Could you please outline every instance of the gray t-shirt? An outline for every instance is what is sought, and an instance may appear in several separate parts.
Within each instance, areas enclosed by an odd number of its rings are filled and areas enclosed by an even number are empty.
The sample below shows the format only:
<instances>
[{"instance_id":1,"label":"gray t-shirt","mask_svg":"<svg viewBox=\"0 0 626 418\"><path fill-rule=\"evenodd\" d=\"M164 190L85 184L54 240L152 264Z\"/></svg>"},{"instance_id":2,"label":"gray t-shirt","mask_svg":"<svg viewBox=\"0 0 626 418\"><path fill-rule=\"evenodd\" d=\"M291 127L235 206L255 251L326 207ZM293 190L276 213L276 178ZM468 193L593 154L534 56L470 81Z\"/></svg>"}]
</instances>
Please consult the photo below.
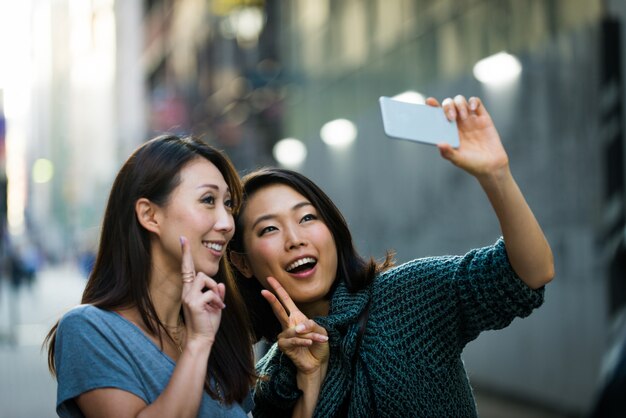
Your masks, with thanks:
<instances>
[{"instance_id":1,"label":"gray t-shirt","mask_svg":"<svg viewBox=\"0 0 626 418\"><path fill-rule=\"evenodd\" d=\"M100 309L90 305L81 305L66 313L61 320L58 327L55 346L55 360L58 384L57 397L57 412L60 417L84 417L73 399L80 394L98 388L117 388L134 394L142 399L148 404L153 403L167 385L175 367L175 362L165 354L135 325L118 314ZM230 406L222 405L204 392L197 417L212 417L245 418L253 405L247 399L243 407L236 403Z\"/></svg>"}]
</instances>

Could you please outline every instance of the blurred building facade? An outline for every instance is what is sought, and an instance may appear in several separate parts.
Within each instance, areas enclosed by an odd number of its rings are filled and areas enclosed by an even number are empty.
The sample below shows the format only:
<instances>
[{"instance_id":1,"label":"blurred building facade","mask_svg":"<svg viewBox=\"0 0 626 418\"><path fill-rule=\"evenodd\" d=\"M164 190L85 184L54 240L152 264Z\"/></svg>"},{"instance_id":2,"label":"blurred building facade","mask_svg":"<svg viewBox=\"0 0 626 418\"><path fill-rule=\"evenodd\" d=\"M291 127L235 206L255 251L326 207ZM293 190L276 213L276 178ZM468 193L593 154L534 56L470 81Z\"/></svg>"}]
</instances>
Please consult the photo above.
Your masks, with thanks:
<instances>
[{"instance_id":1,"label":"blurred building facade","mask_svg":"<svg viewBox=\"0 0 626 418\"><path fill-rule=\"evenodd\" d=\"M280 107L282 96L278 56L280 25L277 19L279 3L271 4L260 1L156 1L148 1L145 20L146 46L144 53L150 112L149 127L151 136L166 132L195 134L225 150L238 167L249 167L261 162L272 163L269 144L280 135L282 111Z\"/></svg>"},{"instance_id":2,"label":"blurred building facade","mask_svg":"<svg viewBox=\"0 0 626 418\"><path fill-rule=\"evenodd\" d=\"M22 148L25 224L52 253L94 241L111 181L122 161L139 142L165 132L195 134L226 151L242 174L258 166L278 164L271 153L280 138L297 138L306 146L307 158L295 168L310 176L328 192L348 219L362 254L381 258L387 249L396 249L399 262L422 256L462 252L495 241L499 233L497 222L477 183L441 159L435 148L387 139L383 133L377 98L410 91L441 98L458 94L481 96L491 113L510 155L512 170L554 248L557 278L547 289L545 305L528 319L516 320L507 330L485 333L467 347L464 357L472 381L483 388L574 414L582 414L590 408L601 376L602 358L610 343L611 326L622 314L626 300L624 129L624 73L626 4L618 0L344 0L93 0L89 2L31 0L32 10L34 81L28 88L30 116L25 122L7 117L8 140L12 122L23 129L12 134L27 144ZM523 69L517 81L498 87L482 84L471 73L477 60L506 50L519 58ZM351 120L358 131L355 141L343 147L330 147L319 138L322 125L339 118ZM49 183L33 183L28 168L41 157L53 161L56 172Z\"/></svg>"},{"instance_id":3,"label":"blurred building facade","mask_svg":"<svg viewBox=\"0 0 626 418\"><path fill-rule=\"evenodd\" d=\"M116 2L112 0L96 0L88 2L30 0L4 5L3 42L10 59L5 66L13 71L5 77L4 94L7 140L8 212L9 241L33 241L51 260L61 260L72 254L72 248L94 246L109 187L121 161L133 148L146 139L144 86L141 59L143 40L141 28L143 5L139 0Z\"/></svg>"}]
</instances>

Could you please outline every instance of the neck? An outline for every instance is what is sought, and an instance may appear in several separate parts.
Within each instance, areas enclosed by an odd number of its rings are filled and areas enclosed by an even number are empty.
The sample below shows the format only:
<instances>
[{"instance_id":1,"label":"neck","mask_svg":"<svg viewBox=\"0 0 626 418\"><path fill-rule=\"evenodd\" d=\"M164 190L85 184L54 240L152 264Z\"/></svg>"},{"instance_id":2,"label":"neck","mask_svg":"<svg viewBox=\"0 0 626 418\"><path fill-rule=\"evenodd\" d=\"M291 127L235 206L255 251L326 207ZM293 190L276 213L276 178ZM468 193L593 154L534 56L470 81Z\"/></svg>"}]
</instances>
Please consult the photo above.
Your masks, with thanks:
<instances>
[{"instance_id":1,"label":"neck","mask_svg":"<svg viewBox=\"0 0 626 418\"><path fill-rule=\"evenodd\" d=\"M159 319L163 324L169 327L177 327L180 323L180 319L182 283L179 272L172 272L153 265L149 289L150 296Z\"/></svg>"},{"instance_id":2,"label":"neck","mask_svg":"<svg viewBox=\"0 0 626 418\"><path fill-rule=\"evenodd\" d=\"M328 315L330 307L330 301L325 299L321 300L307 303L299 303L298 307L310 320L310 318L326 316Z\"/></svg>"}]
</instances>

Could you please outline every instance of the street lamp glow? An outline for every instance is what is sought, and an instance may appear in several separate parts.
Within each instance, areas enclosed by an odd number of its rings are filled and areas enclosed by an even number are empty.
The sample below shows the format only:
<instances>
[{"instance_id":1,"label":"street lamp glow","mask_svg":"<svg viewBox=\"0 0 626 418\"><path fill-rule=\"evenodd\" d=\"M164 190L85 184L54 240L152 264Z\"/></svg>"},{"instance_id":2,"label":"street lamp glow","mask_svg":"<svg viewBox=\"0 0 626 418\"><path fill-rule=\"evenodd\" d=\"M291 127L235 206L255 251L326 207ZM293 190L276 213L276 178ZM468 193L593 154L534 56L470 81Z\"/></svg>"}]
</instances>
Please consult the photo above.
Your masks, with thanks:
<instances>
[{"instance_id":1,"label":"street lamp glow","mask_svg":"<svg viewBox=\"0 0 626 418\"><path fill-rule=\"evenodd\" d=\"M230 24L222 27L222 31L227 33L229 36L235 35L239 44L245 47L250 47L256 45L256 44L265 24L265 16L263 10L257 7L244 7L231 12L228 19Z\"/></svg>"},{"instance_id":2,"label":"street lamp glow","mask_svg":"<svg viewBox=\"0 0 626 418\"><path fill-rule=\"evenodd\" d=\"M282 165L290 167L297 167L305 160L307 153L306 147L302 141L294 138L285 138L276 143L273 149L274 158Z\"/></svg>"},{"instance_id":3,"label":"street lamp glow","mask_svg":"<svg viewBox=\"0 0 626 418\"><path fill-rule=\"evenodd\" d=\"M477 62L473 69L474 76L482 83L490 85L499 85L506 84L518 78L522 70L521 62L514 56L505 52L501 52L485 58Z\"/></svg>"},{"instance_id":4,"label":"street lamp glow","mask_svg":"<svg viewBox=\"0 0 626 418\"><path fill-rule=\"evenodd\" d=\"M358 132L355 124L349 120L345 119L336 119L323 125L320 131L320 135L322 139L327 145L338 148L343 148L348 146L356 139Z\"/></svg>"},{"instance_id":5,"label":"street lamp glow","mask_svg":"<svg viewBox=\"0 0 626 418\"><path fill-rule=\"evenodd\" d=\"M39 159L35 161L32 170L32 176L33 182L41 184L48 183L52 179L54 172L54 167L51 161L47 159Z\"/></svg>"},{"instance_id":6,"label":"street lamp glow","mask_svg":"<svg viewBox=\"0 0 626 418\"><path fill-rule=\"evenodd\" d=\"M420 92L409 90L392 97L392 99L408 103L419 104L425 104L425 97Z\"/></svg>"}]
</instances>

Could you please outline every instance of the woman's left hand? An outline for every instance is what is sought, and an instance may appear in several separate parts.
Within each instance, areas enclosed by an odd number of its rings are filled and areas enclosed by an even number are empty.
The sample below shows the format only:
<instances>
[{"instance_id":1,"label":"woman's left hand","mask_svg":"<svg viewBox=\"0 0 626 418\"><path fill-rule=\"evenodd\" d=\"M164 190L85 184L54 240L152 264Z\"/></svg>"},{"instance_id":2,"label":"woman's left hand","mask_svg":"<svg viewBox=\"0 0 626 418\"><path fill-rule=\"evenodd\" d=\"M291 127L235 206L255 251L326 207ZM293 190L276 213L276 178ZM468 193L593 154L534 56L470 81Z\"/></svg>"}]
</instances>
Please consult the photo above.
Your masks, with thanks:
<instances>
[{"instance_id":1,"label":"woman's left hand","mask_svg":"<svg viewBox=\"0 0 626 418\"><path fill-rule=\"evenodd\" d=\"M446 98L443 102L443 110L449 120L456 120L458 128L460 143L459 148L455 149L448 144L438 144L441 155L477 178L486 194L498 218L506 246L507 254L512 267L519 277L532 289L537 289L551 281L554 275L554 263L551 249L540 226L513 177L509 168L508 157L492 120L479 98L471 97L468 102L463 96L457 95L454 99ZM426 104L433 106L440 106L436 99L428 97Z\"/></svg>"},{"instance_id":2,"label":"woman's left hand","mask_svg":"<svg viewBox=\"0 0 626 418\"><path fill-rule=\"evenodd\" d=\"M501 142L499 135L489 114L479 98L471 97L468 101L464 96L458 95L453 99L449 98L443 99L442 106L447 118L452 121L456 121L459 134L460 146L456 149L448 144L438 144L441 156L476 177L495 174L502 170L508 170L508 157ZM426 100L426 104L436 107L441 106L435 98L430 97Z\"/></svg>"}]
</instances>

